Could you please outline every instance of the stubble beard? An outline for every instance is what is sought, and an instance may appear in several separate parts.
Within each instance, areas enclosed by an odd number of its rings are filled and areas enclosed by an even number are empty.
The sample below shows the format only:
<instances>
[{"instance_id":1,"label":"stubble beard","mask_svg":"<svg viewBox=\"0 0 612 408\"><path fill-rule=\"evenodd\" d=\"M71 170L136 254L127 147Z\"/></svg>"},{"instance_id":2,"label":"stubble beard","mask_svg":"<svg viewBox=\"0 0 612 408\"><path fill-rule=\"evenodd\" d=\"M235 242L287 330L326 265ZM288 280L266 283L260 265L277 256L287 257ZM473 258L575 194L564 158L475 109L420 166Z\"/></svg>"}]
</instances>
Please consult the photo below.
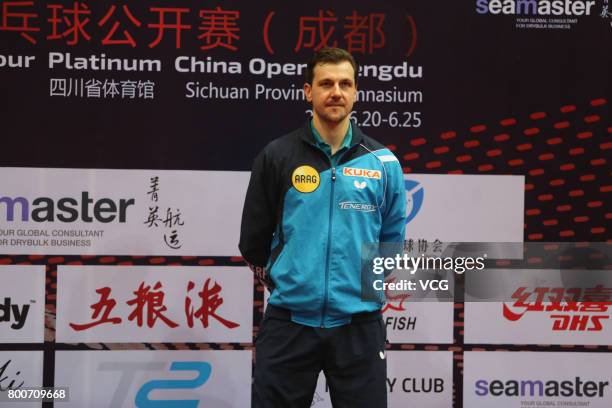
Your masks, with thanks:
<instances>
[{"instance_id":1,"label":"stubble beard","mask_svg":"<svg viewBox=\"0 0 612 408\"><path fill-rule=\"evenodd\" d=\"M344 106L340 108L343 112L336 114L330 114L325 111L325 107L322 111L315 110L320 121L325 122L329 124L336 125L341 123L349 116Z\"/></svg>"}]
</instances>

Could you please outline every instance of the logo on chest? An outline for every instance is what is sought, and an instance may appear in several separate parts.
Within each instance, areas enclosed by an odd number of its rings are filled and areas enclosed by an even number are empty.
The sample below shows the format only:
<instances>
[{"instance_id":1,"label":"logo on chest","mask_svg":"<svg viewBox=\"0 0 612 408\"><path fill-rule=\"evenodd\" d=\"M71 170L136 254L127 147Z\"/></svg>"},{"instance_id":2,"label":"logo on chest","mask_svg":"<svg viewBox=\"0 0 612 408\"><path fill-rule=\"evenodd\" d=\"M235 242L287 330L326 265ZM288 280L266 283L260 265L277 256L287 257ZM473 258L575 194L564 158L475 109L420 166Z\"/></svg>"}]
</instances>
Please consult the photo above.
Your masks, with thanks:
<instances>
[{"instance_id":1,"label":"logo on chest","mask_svg":"<svg viewBox=\"0 0 612 408\"><path fill-rule=\"evenodd\" d=\"M359 182L358 180L354 180L354 186L358 189L364 189L366 186L366 182L364 181Z\"/></svg>"},{"instance_id":2,"label":"logo on chest","mask_svg":"<svg viewBox=\"0 0 612 408\"><path fill-rule=\"evenodd\" d=\"M342 173L344 176L355 177L360 177L372 179L381 179L382 175L380 170L375 170L359 168L344 167Z\"/></svg>"},{"instance_id":3,"label":"logo on chest","mask_svg":"<svg viewBox=\"0 0 612 408\"><path fill-rule=\"evenodd\" d=\"M320 183L320 178L319 174L316 169L310 166L305 165L297 168L293 172L291 178L292 184L294 188L298 191L302 193L310 193L316 190Z\"/></svg>"}]
</instances>

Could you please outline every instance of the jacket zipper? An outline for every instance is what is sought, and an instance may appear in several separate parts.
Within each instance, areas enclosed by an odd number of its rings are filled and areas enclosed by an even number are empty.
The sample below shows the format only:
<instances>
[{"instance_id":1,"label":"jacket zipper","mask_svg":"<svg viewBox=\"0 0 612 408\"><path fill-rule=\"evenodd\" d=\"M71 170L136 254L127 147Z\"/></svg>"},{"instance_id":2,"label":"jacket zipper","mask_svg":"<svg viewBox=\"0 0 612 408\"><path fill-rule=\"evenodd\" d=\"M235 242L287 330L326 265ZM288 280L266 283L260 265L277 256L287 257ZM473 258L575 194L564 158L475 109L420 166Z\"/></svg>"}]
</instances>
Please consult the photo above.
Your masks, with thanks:
<instances>
[{"instance_id":1,"label":"jacket zipper","mask_svg":"<svg viewBox=\"0 0 612 408\"><path fill-rule=\"evenodd\" d=\"M327 247L327 252L325 274L325 283L323 305L321 313L321 322L320 327L323 328L324 326L324 319L326 312L328 301L328 296L329 274L331 255L331 242L332 228L333 212L334 194L336 175L336 168L334 165L331 169L331 191L330 195L329 218L328 232Z\"/></svg>"},{"instance_id":2,"label":"jacket zipper","mask_svg":"<svg viewBox=\"0 0 612 408\"><path fill-rule=\"evenodd\" d=\"M331 255L331 241L332 229L333 213L334 195L336 176L336 166L340 164L342 159L349 151L353 149L356 145L352 146L344 152L338 158L337 164L333 166L332 159L320 148L313 144L313 145L317 150L321 151L329 161L331 168L331 186L329 214L328 236L327 243L326 265L325 272L325 282L323 298L323 306L321 312L320 328L324 328L324 318L327 310L329 285L329 274Z\"/></svg>"}]
</instances>

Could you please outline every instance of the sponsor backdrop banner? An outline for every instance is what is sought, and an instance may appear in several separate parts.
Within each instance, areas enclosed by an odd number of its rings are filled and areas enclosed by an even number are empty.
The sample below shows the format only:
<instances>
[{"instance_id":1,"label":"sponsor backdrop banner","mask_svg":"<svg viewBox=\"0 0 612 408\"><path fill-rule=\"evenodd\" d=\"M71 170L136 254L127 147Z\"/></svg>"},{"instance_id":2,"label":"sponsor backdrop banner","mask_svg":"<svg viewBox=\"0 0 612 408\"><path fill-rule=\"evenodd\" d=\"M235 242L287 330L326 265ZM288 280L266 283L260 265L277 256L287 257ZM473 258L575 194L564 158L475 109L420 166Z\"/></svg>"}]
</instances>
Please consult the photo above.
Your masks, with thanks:
<instances>
[{"instance_id":1,"label":"sponsor backdrop banner","mask_svg":"<svg viewBox=\"0 0 612 408\"><path fill-rule=\"evenodd\" d=\"M250 390L252 355L251 351L195 351L191 350L169 351L153 351L134 350L130 351L60 351L56 352L55 377L56 384L70 388L70 402L61 402L62 406L80 408L84 407L99 408L108 407L125 408L139 406L193 406L226 408L235 407L249 407L251 398Z\"/></svg>"},{"instance_id":2,"label":"sponsor backdrop banner","mask_svg":"<svg viewBox=\"0 0 612 408\"><path fill-rule=\"evenodd\" d=\"M111 343L152 342L250 342L252 338L252 272L246 267L108 266L59 266L58 271L58 294L56 327L57 341L66 342L107 342Z\"/></svg>"},{"instance_id":3,"label":"sponsor backdrop banner","mask_svg":"<svg viewBox=\"0 0 612 408\"><path fill-rule=\"evenodd\" d=\"M89 371L75 378L82 389L103 389L98 368L76 367L68 362L94 348L159 350L171 348L250 350L262 315L263 289L246 270L237 250L240 214L253 157L271 140L305 123L313 115L302 93L304 65L315 49L336 45L352 52L360 64L357 101L351 113L351 121L397 154L404 173L408 201L407 247L427 254L446 242L609 241L611 52L612 10L608 0L447 2L256 2L240 0L215 3L54 1L0 1L0 52L2 154L0 159L0 349L44 353L43 383L60 385L66 370ZM592 310L523 311L521 304L506 304L506 309L470 311L465 344L463 303L409 303L409 299L393 298L384 315L393 354L408 350L453 352L454 408L463 406L462 351L470 348L579 352L575 361L589 361L589 353L601 353L603 363L612 350L607 320ZM142 383L170 378L176 373L164 357L165 368L151 373ZM134 405L136 384L123 382L121 404ZM248 407L249 400L218 397L213 406ZM232 371L226 381L241 381L250 365ZM556 321L586 330L554 331ZM73 406L93 406L84 393ZM148 397L164 399L166 390L152 390ZM508 363L489 367L489 370L510 370ZM565 354L550 354L551 361L564 361ZM40 273L12 267L34 265ZM66 368L53 373L54 362ZM236 398L249 394L231 391Z\"/></svg>"},{"instance_id":4,"label":"sponsor backdrop banner","mask_svg":"<svg viewBox=\"0 0 612 408\"><path fill-rule=\"evenodd\" d=\"M0 343L42 343L44 339L45 305L45 266L7 265L0 268Z\"/></svg>"},{"instance_id":5,"label":"sponsor backdrop banner","mask_svg":"<svg viewBox=\"0 0 612 408\"><path fill-rule=\"evenodd\" d=\"M5 253L23 254L168 255L190 255L239 256L237 245L243 204L249 177L249 172L211 171L198 171L13 168L1 168L0 223L0 250ZM519 176L410 174L405 177L408 221L407 237L415 241L422 240L450 242L522 242L522 234L524 178Z\"/></svg>"},{"instance_id":6,"label":"sponsor backdrop banner","mask_svg":"<svg viewBox=\"0 0 612 408\"><path fill-rule=\"evenodd\" d=\"M610 282L610 271L565 271L579 273L595 272L602 277L608 275L608 279L594 281L589 285L583 277L584 295L580 296L581 289L575 287L580 281L574 277L574 288L571 284L571 280L564 283L560 270L542 269L527 270L532 282L521 279L513 283L513 274L518 275L520 270L488 269L495 280L487 281L483 289L489 291L489 295L494 294L496 290L500 293L512 294L512 301L498 302L475 302L465 301L465 343L518 344L563 344L608 345L612 343L611 301L604 301L607 297L605 291L612 286Z\"/></svg>"},{"instance_id":7,"label":"sponsor backdrop banner","mask_svg":"<svg viewBox=\"0 0 612 408\"><path fill-rule=\"evenodd\" d=\"M586 406L594 408L605 408L612 405L612 374L610 370L612 359L611 354L563 353L550 352L546 353L488 352L465 352L464 357L464 406L477 408L484 407L517 408L527 406Z\"/></svg>"},{"instance_id":8,"label":"sponsor backdrop banner","mask_svg":"<svg viewBox=\"0 0 612 408\"><path fill-rule=\"evenodd\" d=\"M238 256L237 246L242 208L249 176L247 172L203 172L189 171L14 168L2 168L0 172L0 246L1 253L24 254L36 254L155 255L197 255Z\"/></svg>"},{"instance_id":9,"label":"sponsor backdrop banner","mask_svg":"<svg viewBox=\"0 0 612 408\"><path fill-rule=\"evenodd\" d=\"M516 157L502 145L496 146L493 136L510 132L530 143L541 131L547 138L587 130L604 130L609 92L610 53L606 46L612 35L610 11L607 0L503 2L482 0L440 5L426 2L344 3L309 2L288 7L285 2L274 0L262 5L245 1L228 1L212 6L181 0L171 6L152 0L136 4L84 2L3 2L2 39L5 45L0 62L3 96L6 104L3 127L8 136L5 147L11 154L3 158L5 165L89 168L144 168L218 170L248 170L255 153L269 140L291 129L310 115L302 92L304 64L313 51L329 44L343 47L355 54L362 66L353 121L386 144L393 144L409 167L421 168L421 159L430 171L437 172L488 164L499 172L501 164ZM473 134L480 145L468 143L462 155L444 150L444 142L453 138L449 131L464 142ZM577 109L567 111L568 126L553 127L561 106L574 105ZM491 160L487 163L476 163L475 151ZM499 123L509 115L521 115L512 122ZM443 150L430 151L435 137ZM598 115L585 122L582 117Z\"/></svg>"},{"instance_id":10,"label":"sponsor backdrop banner","mask_svg":"<svg viewBox=\"0 0 612 408\"><path fill-rule=\"evenodd\" d=\"M452 352L442 351L391 351L386 353L388 373L387 378L388 408L399 408L411 406L438 408L449 408L452 404L453 385L452 364ZM330 395L324 375L320 374L312 406L318 408L332 408Z\"/></svg>"},{"instance_id":11,"label":"sponsor backdrop banner","mask_svg":"<svg viewBox=\"0 0 612 408\"><path fill-rule=\"evenodd\" d=\"M415 240L424 239L429 241L454 242L523 242L524 186L524 177L517 176L411 174L405 176L405 184L407 193L408 221L406 236Z\"/></svg>"}]
</instances>

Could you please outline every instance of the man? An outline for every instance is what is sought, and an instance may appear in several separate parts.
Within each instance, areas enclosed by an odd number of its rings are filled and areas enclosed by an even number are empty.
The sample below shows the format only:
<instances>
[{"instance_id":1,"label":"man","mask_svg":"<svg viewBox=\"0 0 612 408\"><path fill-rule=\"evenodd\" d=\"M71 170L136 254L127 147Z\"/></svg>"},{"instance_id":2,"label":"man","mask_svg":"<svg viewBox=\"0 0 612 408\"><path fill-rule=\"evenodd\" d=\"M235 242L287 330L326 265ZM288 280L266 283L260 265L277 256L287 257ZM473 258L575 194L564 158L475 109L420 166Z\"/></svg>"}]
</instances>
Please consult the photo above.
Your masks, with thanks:
<instances>
[{"instance_id":1,"label":"man","mask_svg":"<svg viewBox=\"0 0 612 408\"><path fill-rule=\"evenodd\" d=\"M349 52L335 48L326 48L316 52L306 69L305 97L312 105L312 119L302 127L270 143L255 159L244 207L239 248L244 258L272 294L256 342L256 359L253 388L253 406L271 408L310 407L319 372L324 371L334 407L386 408L386 364L385 353L386 333L380 312L382 301L364 301L361 297L361 253L363 244L383 242L404 242L406 204L402 169L394 155L382 145L365 135L349 119L356 96L357 65Z\"/></svg>"}]
</instances>

